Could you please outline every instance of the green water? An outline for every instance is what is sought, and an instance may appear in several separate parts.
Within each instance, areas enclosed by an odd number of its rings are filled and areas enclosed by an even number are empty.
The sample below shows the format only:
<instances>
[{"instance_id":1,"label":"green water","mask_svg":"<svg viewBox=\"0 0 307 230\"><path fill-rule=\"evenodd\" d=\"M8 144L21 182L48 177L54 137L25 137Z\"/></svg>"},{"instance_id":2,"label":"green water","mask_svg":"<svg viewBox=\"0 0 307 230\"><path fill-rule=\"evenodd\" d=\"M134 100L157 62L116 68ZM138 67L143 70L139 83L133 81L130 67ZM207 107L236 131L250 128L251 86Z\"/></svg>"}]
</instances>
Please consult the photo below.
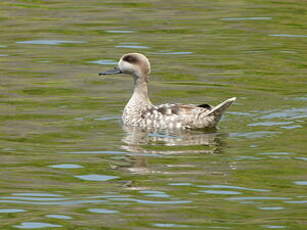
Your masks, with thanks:
<instances>
[{"instance_id":1,"label":"green water","mask_svg":"<svg viewBox=\"0 0 307 230\"><path fill-rule=\"evenodd\" d=\"M245 0L137 1L71 1L14 0L0 2L0 198L0 229L134 229L138 230L149 229L306 229L307 177L306 135L307 101L307 57L306 2L297 0L273 1ZM129 76L101 78L96 73L112 68L120 56L128 52L140 52L148 56L152 64L150 91L151 99L155 104L171 102L216 104L227 98L235 96L238 100L225 115L217 131L185 133L171 136L155 133L135 133L123 130L120 121L121 112L131 93L132 82Z\"/></svg>"}]
</instances>

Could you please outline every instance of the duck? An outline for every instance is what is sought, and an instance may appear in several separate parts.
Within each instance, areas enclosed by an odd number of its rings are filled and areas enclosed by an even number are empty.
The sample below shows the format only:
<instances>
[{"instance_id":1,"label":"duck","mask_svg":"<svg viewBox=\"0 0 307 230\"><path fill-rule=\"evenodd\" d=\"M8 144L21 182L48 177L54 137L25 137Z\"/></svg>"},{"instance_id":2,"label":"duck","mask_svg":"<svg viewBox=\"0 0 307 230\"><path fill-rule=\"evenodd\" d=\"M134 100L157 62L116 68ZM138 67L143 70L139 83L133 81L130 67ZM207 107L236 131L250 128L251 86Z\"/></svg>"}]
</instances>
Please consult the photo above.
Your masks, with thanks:
<instances>
[{"instance_id":1,"label":"duck","mask_svg":"<svg viewBox=\"0 0 307 230\"><path fill-rule=\"evenodd\" d=\"M212 106L206 103L200 104L192 104L170 103L155 105L151 103L148 93L148 88L149 76L151 72L151 66L147 57L140 53L127 53L122 56L119 61L117 66L110 70L98 74L101 76L119 74L124 74L131 75L134 81L134 87L132 96L125 107L122 116L122 121L124 126L149 130L188 130L197 129L216 128L216 127L225 111L236 99L236 97L229 98L216 106Z\"/></svg>"}]
</instances>

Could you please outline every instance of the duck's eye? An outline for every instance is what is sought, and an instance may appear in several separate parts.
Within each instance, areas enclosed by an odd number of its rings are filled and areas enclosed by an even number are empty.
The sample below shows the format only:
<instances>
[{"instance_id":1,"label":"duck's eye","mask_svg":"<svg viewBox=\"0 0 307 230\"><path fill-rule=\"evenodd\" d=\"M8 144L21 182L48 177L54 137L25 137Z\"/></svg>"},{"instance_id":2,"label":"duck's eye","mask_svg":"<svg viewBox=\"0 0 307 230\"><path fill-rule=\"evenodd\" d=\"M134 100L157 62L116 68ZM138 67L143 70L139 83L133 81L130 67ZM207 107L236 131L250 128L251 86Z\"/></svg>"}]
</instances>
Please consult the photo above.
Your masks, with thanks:
<instances>
[{"instance_id":1,"label":"duck's eye","mask_svg":"<svg viewBox=\"0 0 307 230\"><path fill-rule=\"evenodd\" d=\"M130 63L134 64L138 62L137 58L131 55L128 55L124 57L123 60Z\"/></svg>"}]
</instances>

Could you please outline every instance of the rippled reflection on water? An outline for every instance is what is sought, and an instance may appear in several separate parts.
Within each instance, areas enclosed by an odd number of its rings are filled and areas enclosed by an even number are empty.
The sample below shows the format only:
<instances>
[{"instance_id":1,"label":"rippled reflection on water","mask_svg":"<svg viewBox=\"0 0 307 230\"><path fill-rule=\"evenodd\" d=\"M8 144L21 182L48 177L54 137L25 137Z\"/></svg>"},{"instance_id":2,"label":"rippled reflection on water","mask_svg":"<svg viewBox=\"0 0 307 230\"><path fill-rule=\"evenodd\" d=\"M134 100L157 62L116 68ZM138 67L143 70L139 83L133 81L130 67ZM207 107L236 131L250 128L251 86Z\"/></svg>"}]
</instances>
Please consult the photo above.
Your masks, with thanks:
<instances>
[{"instance_id":1,"label":"rippled reflection on water","mask_svg":"<svg viewBox=\"0 0 307 230\"><path fill-rule=\"evenodd\" d=\"M0 229L203 229L306 229L306 123L307 113L306 98L306 33L304 29L306 4L302 1L188 1L137 1L133 2L113 1L1 1L0 6L1 37L0 42L0 185ZM131 93L132 81L128 76L101 78L96 74L111 65L115 65L119 57L126 52L142 52L150 58L152 65L150 88L151 100L156 104L170 102L217 104L222 99L234 96L238 99L225 116L217 130L195 131L173 133L133 130L121 127L120 118L122 110Z\"/></svg>"}]
</instances>

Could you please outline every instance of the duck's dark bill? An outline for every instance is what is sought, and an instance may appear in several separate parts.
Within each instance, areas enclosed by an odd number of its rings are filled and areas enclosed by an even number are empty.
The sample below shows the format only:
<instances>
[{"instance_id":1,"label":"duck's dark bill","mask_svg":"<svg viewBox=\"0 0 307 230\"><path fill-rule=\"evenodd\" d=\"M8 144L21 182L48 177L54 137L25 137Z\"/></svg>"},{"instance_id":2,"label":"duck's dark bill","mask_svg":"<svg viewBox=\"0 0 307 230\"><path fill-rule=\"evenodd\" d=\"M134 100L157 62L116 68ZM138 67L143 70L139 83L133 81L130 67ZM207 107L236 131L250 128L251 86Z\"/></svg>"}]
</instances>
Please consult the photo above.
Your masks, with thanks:
<instances>
[{"instance_id":1,"label":"duck's dark bill","mask_svg":"<svg viewBox=\"0 0 307 230\"><path fill-rule=\"evenodd\" d=\"M115 67L114 69L99 73L99 75L106 75L121 74L122 73L118 67Z\"/></svg>"}]
</instances>

